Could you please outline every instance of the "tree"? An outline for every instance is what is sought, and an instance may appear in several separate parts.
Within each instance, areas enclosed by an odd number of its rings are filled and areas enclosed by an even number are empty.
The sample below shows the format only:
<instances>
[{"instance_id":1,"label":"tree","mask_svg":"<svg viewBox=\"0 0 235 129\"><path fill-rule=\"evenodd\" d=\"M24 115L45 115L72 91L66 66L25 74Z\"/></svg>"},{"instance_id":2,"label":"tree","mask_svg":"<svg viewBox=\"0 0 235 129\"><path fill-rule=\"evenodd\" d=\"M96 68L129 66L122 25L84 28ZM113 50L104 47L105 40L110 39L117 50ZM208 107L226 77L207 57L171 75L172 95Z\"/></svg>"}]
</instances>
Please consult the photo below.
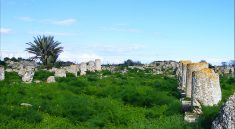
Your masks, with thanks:
<instances>
[{"instance_id":1,"label":"tree","mask_svg":"<svg viewBox=\"0 0 235 129\"><path fill-rule=\"evenodd\" d=\"M26 51L35 55L32 59L39 59L45 67L49 68L53 66L59 56L60 53L63 52L63 47L58 46L61 44L61 43L57 41L54 41L54 37L52 36L43 36L45 35L41 36L34 37L34 41L33 42L25 43L31 47L27 48L26 47Z\"/></svg>"}]
</instances>

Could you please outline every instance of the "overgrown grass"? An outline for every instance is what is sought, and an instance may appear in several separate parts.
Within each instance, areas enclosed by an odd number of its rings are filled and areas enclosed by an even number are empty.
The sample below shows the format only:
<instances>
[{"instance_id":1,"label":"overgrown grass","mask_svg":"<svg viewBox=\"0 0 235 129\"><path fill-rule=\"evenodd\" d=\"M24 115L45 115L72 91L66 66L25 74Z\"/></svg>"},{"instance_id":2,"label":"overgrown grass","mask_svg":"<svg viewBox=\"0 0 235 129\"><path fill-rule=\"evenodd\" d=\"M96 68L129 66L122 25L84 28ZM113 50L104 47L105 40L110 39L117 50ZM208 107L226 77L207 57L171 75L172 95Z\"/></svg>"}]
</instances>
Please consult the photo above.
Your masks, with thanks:
<instances>
[{"instance_id":1,"label":"overgrown grass","mask_svg":"<svg viewBox=\"0 0 235 129\"><path fill-rule=\"evenodd\" d=\"M26 84L21 82L21 80L16 73L6 73L6 80L0 82L0 128L20 128L25 129L30 128L69 128L67 129L76 128L81 129L85 128L90 129L102 128L111 129L153 129L170 129L201 128L210 127L204 125L209 123L219 109L217 106L215 110L210 110L210 108L203 109L205 112L201 119L201 122L194 124L188 124L184 122L179 99L179 94L177 90L177 79L158 75L146 74L146 71L138 70L134 69L125 74L117 73L112 74L108 71L89 73L85 76L76 77L70 74L65 78L56 78L57 82L48 84L46 83L38 83ZM232 79L221 78L223 93L226 92L223 98L228 96L235 90L232 86L234 82ZM45 73L40 71L35 75L35 79L44 81L52 73ZM19 105L22 103L29 103L33 105L32 107L23 107Z\"/></svg>"}]
</instances>

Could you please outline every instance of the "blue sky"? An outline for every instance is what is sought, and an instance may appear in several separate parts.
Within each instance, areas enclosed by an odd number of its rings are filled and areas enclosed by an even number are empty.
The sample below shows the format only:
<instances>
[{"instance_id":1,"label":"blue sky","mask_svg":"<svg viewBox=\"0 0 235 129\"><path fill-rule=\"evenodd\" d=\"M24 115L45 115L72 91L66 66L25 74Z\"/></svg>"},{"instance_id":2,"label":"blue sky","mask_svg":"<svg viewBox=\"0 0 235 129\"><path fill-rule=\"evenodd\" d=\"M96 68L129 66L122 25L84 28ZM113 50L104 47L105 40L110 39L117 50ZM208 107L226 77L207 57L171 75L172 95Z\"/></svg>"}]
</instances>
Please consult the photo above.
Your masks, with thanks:
<instances>
[{"instance_id":1,"label":"blue sky","mask_svg":"<svg viewBox=\"0 0 235 129\"><path fill-rule=\"evenodd\" d=\"M19 56L26 57L31 56L24 51L27 46L25 43L33 41L33 36L44 35L53 35L57 41L61 41L64 51L59 58L62 60L68 60L78 62L85 61L96 58L101 58L104 63L114 63L121 62L127 59L137 60L146 63L156 60L175 60L188 59L194 61L206 60L211 63L216 64L222 61L228 61L234 59L234 0L1 0L1 44L2 56Z\"/></svg>"}]
</instances>

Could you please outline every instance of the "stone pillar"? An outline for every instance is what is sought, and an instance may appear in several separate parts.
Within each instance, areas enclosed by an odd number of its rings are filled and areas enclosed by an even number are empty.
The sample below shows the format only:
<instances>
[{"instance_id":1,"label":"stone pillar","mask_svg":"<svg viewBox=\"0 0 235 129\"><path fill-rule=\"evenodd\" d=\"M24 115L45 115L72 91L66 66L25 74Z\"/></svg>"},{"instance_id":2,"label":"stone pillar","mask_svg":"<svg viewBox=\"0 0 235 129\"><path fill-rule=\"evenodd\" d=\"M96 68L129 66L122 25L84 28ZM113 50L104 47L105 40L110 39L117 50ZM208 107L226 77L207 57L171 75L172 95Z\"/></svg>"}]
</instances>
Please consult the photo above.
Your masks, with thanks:
<instances>
[{"instance_id":1,"label":"stone pillar","mask_svg":"<svg viewBox=\"0 0 235 129\"><path fill-rule=\"evenodd\" d=\"M220 87L219 76L218 74L214 72L214 70L207 68L201 69L203 70L193 72L192 87L192 107L201 107L201 105L208 106L212 106L218 104L219 102L222 98L221 88Z\"/></svg>"},{"instance_id":2,"label":"stone pillar","mask_svg":"<svg viewBox=\"0 0 235 129\"><path fill-rule=\"evenodd\" d=\"M57 77L66 77L66 71L63 69L56 69L55 74L54 76Z\"/></svg>"},{"instance_id":3,"label":"stone pillar","mask_svg":"<svg viewBox=\"0 0 235 129\"><path fill-rule=\"evenodd\" d=\"M100 59L96 59L95 62L95 70L100 71L101 71L101 60Z\"/></svg>"},{"instance_id":4,"label":"stone pillar","mask_svg":"<svg viewBox=\"0 0 235 129\"><path fill-rule=\"evenodd\" d=\"M5 79L5 74L4 67L2 66L0 66L0 81Z\"/></svg>"},{"instance_id":5,"label":"stone pillar","mask_svg":"<svg viewBox=\"0 0 235 129\"><path fill-rule=\"evenodd\" d=\"M31 66L26 66L26 67L22 76L22 81L26 83L31 83L33 79L34 73L35 73L34 70L35 68Z\"/></svg>"},{"instance_id":6,"label":"stone pillar","mask_svg":"<svg viewBox=\"0 0 235 129\"><path fill-rule=\"evenodd\" d=\"M186 83L187 75L186 77L187 69L187 64L188 64L192 62L190 60L186 60L184 61L180 61L180 66L179 66L181 78L180 76L180 85L181 83L180 89L184 91L186 91Z\"/></svg>"},{"instance_id":7,"label":"stone pillar","mask_svg":"<svg viewBox=\"0 0 235 129\"><path fill-rule=\"evenodd\" d=\"M67 67L67 72L74 74L75 77L77 77L77 73L79 68L78 69L78 65L69 65L71 66Z\"/></svg>"},{"instance_id":8,"label":"stone pillar","mask_svg":"<svg viewBox=\"0 0 235 129\"><path fill-rule=\"evenodd\" d=\"M81 75L86 75L87 67L86 63L82 62L79 67L80 69L80 75L83 76Z\"/></svg>"},{"instance_id":9,"label":"stone pillar","mask_svg":"<svg viewBox=\"0 0 235 129\"><path fill-rule=\"evenodd\" d=\"M89 61L87 66L87 70L93 72L95 71L95 62L93 61Z\"/></svg>"},{"instance_id":10,"label":"stone pillar","mask_svg":"<svg viewBox=\"0 0 235 129\"><path fill-rule=\"evenodd\" d=\"M200 69L208 68L208 63L206 62L202 62L198 63L193 63L187 64L187 70L186 77L187 75L186 79L187 77L186 82L186 97L191 98L192 90L192 72L202 70Z\"/></svg>"}]
</instances>

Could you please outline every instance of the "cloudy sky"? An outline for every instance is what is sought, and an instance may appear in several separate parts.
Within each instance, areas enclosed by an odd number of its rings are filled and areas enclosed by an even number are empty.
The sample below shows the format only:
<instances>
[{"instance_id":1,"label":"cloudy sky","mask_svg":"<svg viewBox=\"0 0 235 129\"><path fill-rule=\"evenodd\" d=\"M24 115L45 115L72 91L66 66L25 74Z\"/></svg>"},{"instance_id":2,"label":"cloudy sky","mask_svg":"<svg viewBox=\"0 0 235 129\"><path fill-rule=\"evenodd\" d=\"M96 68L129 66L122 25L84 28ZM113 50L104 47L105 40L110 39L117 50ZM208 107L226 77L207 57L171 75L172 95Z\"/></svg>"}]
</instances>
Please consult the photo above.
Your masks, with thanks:
<instances>
[{"instance_id":1,"label":"cloudy sky","mask_svg":"<svg viewBox=\"0 0 235 129\"><path fill-rule=\"evenodd\" d=\"M217 63L234 59L234 0L1 0L1 21L0 25L1 39L1 57L14 56L29 57L30 55L24 51L27 46L25 43L33 41L33 36L44 35L53 35L57 41L61 41L64 51L59 58L62 60L68 60L78 62L85 61L96 58L101 58L104 63L114 63L121 62L127 59L137 60L146 63L156 60L176 60L187 59L195 61L206 60L211 63Z\"/></svg>"}]
</instances>

